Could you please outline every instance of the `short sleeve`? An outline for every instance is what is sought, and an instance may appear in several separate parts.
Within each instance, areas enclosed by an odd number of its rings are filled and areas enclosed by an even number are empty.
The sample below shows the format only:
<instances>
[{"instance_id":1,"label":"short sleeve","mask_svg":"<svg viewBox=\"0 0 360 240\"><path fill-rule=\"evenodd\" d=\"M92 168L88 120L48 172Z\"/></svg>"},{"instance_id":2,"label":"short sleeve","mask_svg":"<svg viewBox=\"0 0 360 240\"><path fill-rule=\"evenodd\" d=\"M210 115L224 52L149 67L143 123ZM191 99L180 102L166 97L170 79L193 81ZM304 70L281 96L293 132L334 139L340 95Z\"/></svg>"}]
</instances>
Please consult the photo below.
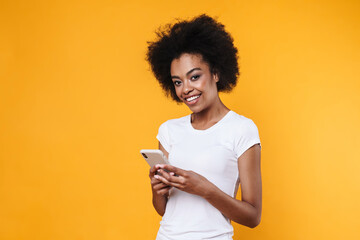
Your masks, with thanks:
<instances>
[{"instance_id":1,"label":"short sleeve","mask_svg":"<svg viewBox=\"0 0 360 240\"><path fill-rule=\"evenodd\" d=\"M260 141L258 129L254 122L250 119L246 119L248 120L243 124L241 126L239 130L238 135L236 138L235 143L235 149L236 157L237 159L247 150L254 145L259 143L260 145Z\"/></svg>"},{"instance_id":2,"label":"short sleeve","mask_svg":"<svg viewBox=\"0 0 360 240\"><path fill-rule=\"evenodd\" d=\"M170 151L170 140L169 133L168 129L167 122L164 122L159 128L158 133L156 137L164 148L169 154Z\"/></svg>"}]
</instances>

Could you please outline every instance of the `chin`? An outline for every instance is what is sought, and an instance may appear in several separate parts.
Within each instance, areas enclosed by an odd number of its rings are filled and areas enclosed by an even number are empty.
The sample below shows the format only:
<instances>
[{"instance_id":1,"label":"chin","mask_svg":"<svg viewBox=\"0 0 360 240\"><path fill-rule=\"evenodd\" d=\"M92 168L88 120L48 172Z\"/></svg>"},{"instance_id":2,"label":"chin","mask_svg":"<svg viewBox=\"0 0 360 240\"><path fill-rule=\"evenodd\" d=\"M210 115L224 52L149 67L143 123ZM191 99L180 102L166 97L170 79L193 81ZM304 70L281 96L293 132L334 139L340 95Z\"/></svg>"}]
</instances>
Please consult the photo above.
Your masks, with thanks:
<instances>
[{"instance_id":1,"label":"chin","mask_svg":"<svg viewBox=\"0 0 360 240\"><path fill-rule=\"evenodd\" d=\"M188 106L190 110L194 113L199 113L203 111L204 109L202 107L198 106Z\"/></svg>"}]
</instances>

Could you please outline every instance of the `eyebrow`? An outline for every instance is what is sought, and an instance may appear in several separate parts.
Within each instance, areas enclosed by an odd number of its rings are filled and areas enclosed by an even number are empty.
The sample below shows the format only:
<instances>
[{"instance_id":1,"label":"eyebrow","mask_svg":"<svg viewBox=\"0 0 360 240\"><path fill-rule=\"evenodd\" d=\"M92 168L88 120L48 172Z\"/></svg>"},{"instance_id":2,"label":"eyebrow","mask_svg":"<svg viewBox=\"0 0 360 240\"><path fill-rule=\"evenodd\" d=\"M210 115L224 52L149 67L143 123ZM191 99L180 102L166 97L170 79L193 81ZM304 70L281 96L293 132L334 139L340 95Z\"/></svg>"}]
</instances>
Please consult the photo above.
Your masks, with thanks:
<instances>
[{"instance_id":1,"label":"eyebrow","mask_svg":"<svg viewBox=\"0 0 360 240\"><path fill-rule=\"evenodd\" d=\"M186 73L186 77L187 76L193 72L193 71L197 70L201 70L201 68L194 68L192 69ZM179 78L181 77L177 76L173 75L175 76L171 76L171 79L176 78L181 79Z\"/></svg>"}]
</instances>

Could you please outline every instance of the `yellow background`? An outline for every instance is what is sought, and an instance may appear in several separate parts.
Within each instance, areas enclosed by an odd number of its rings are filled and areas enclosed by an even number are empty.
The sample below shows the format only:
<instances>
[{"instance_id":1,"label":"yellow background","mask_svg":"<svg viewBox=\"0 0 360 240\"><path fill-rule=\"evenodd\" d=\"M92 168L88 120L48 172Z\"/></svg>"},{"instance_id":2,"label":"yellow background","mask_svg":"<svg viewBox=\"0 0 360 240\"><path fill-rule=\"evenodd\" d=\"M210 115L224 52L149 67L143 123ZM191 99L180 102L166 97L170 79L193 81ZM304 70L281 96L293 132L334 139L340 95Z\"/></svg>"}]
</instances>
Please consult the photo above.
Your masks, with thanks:
<instances>
[{"instance_id":1,"label":"yellow background","mask_svg":"<svg viewBox=\"0 0 360 240\"><path fill-rule=\"evenodd\" d=\"M0 0L0 239L95 239L154 239L161 219L152 208L147 165L138 152L141 148L157 148L156 136L159 125L165 120L189 114L189 110L165 97L145 62L146 42L154 39L156 28L177 18L187 18L203 13L218 17L232 34L240 54L241 76L237 87L231 94L221 94L224 104L238 113L252 119L258 126L262 143L263 209L261 224L255 230L234 224L236 239L360 239L359 201L360 191L360 73L360 2L347 0L331 1L192 1L135 1L89 1L69 0L34 1Z\"/></svg>"}]
</instances>

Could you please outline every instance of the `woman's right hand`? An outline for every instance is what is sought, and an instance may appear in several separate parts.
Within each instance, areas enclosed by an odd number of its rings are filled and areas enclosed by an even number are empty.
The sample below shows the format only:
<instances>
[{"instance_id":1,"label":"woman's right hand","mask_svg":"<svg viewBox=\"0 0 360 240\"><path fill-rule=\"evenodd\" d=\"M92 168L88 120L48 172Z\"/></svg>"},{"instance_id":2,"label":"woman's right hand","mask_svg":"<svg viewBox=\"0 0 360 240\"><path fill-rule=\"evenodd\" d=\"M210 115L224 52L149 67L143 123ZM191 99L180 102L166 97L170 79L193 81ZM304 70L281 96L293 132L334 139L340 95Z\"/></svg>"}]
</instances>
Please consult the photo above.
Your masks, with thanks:
<instances>
[{"instance_id":1,"label":"woman's right hand","mask_svg":"<svg viewBox=\"0 0 360 240\"><path fill-rule=\"evenodd\" d=\"M154 176L157 174L160 168L159 164L154 166L150 168L149 176L151 180L151 182L152 190L154 194L163 196L168 197L169 193L169 192L172 187L155 178Z\"/></svg>"}]
</instances>

